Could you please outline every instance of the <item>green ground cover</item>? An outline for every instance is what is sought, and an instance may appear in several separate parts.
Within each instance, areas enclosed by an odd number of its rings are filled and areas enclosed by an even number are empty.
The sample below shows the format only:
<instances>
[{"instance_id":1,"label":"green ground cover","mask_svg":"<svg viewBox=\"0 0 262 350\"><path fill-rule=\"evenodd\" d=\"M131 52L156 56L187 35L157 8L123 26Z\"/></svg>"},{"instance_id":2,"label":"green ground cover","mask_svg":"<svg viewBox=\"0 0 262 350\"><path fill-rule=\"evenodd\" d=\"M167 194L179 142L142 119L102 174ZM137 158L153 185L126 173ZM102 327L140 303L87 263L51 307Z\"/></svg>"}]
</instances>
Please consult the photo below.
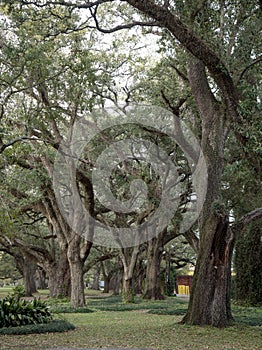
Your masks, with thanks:
<instances>
[{"instance_id":1,"label":"green ground cover","mask_svg":"<svg viewBox=\"0 0 262 350\"><path fill-rule=\"evenodd\" d=\"M192 350L203 349L216 350L227 350L240 349L256 350L261 349L262 324L262 310L258 308L239 307L234 306L233 311L237 323L232 327L221 330L210 327L189 327L178 323L187 309L187 301L176 298L169 298L164 301L144 301L140 298L136 298L134 305L123 305L119 297L87 292L87 307L74 311L66 300L49 300L48 302L55 313L55 317L69 321L76 326L75 330L64 333L37 334L22 336L18 335L14 336L0 335L0 346L1 350L43 349L59 347L84 348L96 348L107 347L116 348L120 347L151 348L155 350Z\"/></svg>"}]
</instances>

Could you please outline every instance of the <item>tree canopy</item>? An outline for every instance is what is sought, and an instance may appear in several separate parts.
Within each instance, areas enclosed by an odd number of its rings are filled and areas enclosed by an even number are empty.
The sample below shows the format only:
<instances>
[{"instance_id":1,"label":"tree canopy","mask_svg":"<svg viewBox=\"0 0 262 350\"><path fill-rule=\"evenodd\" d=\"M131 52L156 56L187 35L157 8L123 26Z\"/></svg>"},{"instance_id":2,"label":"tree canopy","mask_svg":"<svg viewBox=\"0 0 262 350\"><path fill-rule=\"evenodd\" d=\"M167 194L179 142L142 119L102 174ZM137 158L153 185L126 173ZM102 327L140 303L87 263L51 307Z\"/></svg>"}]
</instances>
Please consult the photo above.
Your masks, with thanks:
<instances>
[{"instance_id":1,"label":"tree canopy","mask_svg":"<svg viewBox=\"0 0 262 350\"><path fill-rule=\"evenodd\" d=\"M92 248L94 229L91 221L86 222L87 241L74 229L80 225L81 215L78 207L71 207L70 215L77 219L76 226L71 227L63 214L53 186L54 164L57 151L66 159L68 148L63 146L73 138L71 132L76 121L83 120L98 107L104 112L108 106L118 107L124 115L131 102L149 104L164 107L175 116L174 124L184 138L181 121L191 128L197 138L205 161L207 189L198 222L183 234L197 253L196 268L188 312L183 321L189 324L208 324L221 327L231 324L230 293L231 263L235 242L248 224L262 217L261 198L261 137L260 120L261 46L259 38L259 29L261 21L261 0L220 1L105 0L89 1L12 1L2 2L0 38L1 91L0 128L1 173L3 180L1 185L2 209L0 220L8 223L10 229L1 229L2 244L7 242L20 249L43 267L48 260L49 273L66 260L71 278L71 301L73 306L84 305L83 281L84 265ZM186 190L180 194L180 203L175 217L146 251L159 271L164 245L179 235L179 225L185 212L190 212L189 201L193 199L194 170L185 160L186 156L161 131L139 126L130 127L121 119L123 126L104 131L86 147L75 173L75 184L86 212L103 223L109 222L112 227L133 226L149 220L152 212L157 206L161 196L154 168L149 166L134 152L129 163L125 161L117 167L110 185L115 196L123 201L133 194L130 185L135 178L147 180L149 198L152 208L141 213L120 214L116 209L102 207L96 197L98 193L92 183L100 152L125 138L143 139L144 154L149 140L164 148L174 163ZM124 269L123 285L131 284L138 255L146 250L143 245L127 250L120 244L120 255ZM23 228L28 217L32 225L45 227L44 237L38 245L10 234L19 221ZM63 196L69 198L72 188L64 186ZM86 122L93 127L98 122L87 117ZM146 49L149 41L154 42L149 48L153 53L151 58ZM262 242L257 237L262 232L255 228L256 242ZM156 279L157 271L147 272ZM198 164L200 158L193 157L194 163ZM66 203L64 212L70 212Z\"/></svg>"}]
</instances>

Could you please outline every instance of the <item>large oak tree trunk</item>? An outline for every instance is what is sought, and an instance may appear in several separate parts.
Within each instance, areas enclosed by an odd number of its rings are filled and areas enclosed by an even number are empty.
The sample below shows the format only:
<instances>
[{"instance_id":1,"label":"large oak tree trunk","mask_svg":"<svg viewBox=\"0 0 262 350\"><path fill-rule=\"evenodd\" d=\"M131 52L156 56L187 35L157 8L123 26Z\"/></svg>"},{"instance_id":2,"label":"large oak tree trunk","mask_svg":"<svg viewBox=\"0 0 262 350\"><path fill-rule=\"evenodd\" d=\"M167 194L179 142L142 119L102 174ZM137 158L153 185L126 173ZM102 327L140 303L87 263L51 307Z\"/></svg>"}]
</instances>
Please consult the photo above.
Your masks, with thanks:
<instances>
[{"instance_id":1,"label":"large oak tree trunk","mask_svg":"<svg viewBox=\"0 0 262 350\"><path fill-rule=\"evenodd\" d=\"M48 286L46 282L46 271L43 269L39 267L38 268L36 272L36 288L39 289L46 289Z\"/></svg>"},{"instance_id":2,"label":"large oak tree trunk","mask_svg":"<svg viewBox=\"0 0 262 350\"><path fill-rule=\"evenodd\" d=\"M67 249L60 251L60 255L57 262L54 263L49 269L49 284L50 296L56 298L62 296L70 296L71 292L71 279L69 263L67 256Z\"/></svg>"},{"instance_id":3,"label":"large oak tree trunk","mask_svg":"<svg viewBox=\"0 0 262 350\"><path fill-rule=\"evenodd\" d=\"M190 86L202 118L202 136L201 145L207 166L207 191L205 201L199 222L200 238L200 247L194 277L188 310L186 315L183 320L184 323L202 325L211 325L219 327L224 327L229 325L232 321L232 316L230 306L230 294L231 264L233 245L233 235L229 227L227 216L221 203L221 177L222 171L224 146L226 131L225 118L223 109L215 99L209 87L206 76L204 65L200 61L195 61L190 63L189 76L189 80Z\"/></svg>"},{"instance_id":4,"label":"large oak tree trunk","mask_svg":"<svg viewBox=\"0 0 262 350\"><path fill-rule=\"evenodd\" d=\"M162 244L162 240L160 240L158 236L148 242L147 253L147 261L146 284L144 298L147 299L156 300L160 300L164 299L161 289L161 278L160 273L161 273L160 269L163 250Z\"/></svg>"},{"instance_id":5,"label":"large oak tree trunk","mask_svg":"<svg viewBox=\"0 0 262 350\"><path fill-rule=\"evenodd\" d=\"M230 288L231 266L231 262L233 247L232 233L228 225L228 220L224 217L220 217L212 216L203 230L207 230L206 241L202 240L196 266L195 272L188 310L186 315L183 320L184 323L200 325L211 325L219 327L224 327L230 325L233 319L230 306ZM214 234L209 234L214 232Z\"/></svg>"},{"instance_id":6,"label":"large oak tree trunk","mask_svg":"<svg viewBox=\"0 0 262 350\"><path fill-rule=\"evenodd\" d=\"M134 274L134 291L136 295L139 294L139 295L143 294L144 290L144 287L145 283L144 283L146 275L146 266L145 266L143 257L140 257L137 262L136 268Z\"/></svg>"},{"instance_id":7,"label":"large oak tree trunk","mask_svg":"<svg viewBox=\"0 0 262 350\"><path fill-rule=\"evenodd\" d=\"M108 276L104 276L104 288L103 293L109 293L110 289L110 278L112 277Z\"/></svg>"},{"instance_id":8,"label":"large oak tree trunk","mask_svg":"<svg viewBox=\"0 0 262 350\"><path fill-rule=\"evenodd\" d=\"M25 289L25 296L31 296L37 291L36 286L35 275L37 267L36 263L32 260L25 254L24 253L23 270L23 278Z\"/></svg>"},{"instance_id":9,"label":"large oak tree trunk","mask_svg":"<svg viewBox=\"0 0 262 350\"><path fill-rule=\"evenodd\" d=\"M188 313L184 321L191 323L225 325L231 322L231 313L229 308L225 313L225 304L228 309L227 301L228 285L230 278L230 270L232 242L226 244L226 248L222 248L226 257L222 262L222 267L216 268L216 263L212 255L213 251L212 246L216 239L217 229L219 221L223 222L224 213L220 219L216 215L212 214L211 209L220 199L222 162L226 129L224 123L228 120L232 121L238 117L237 109L239 96L233 81L225 65L218 55L192 30L190 26L185 25L177 15L166 6L154 1L125 0L132 6L155 20L171 32L181 44L193 56L188 55L189 60L194 57L200 61L194 61L189 72L188 81L201 116L203 130L202 135L202 149L208 163L208 196L203 211L203 217L199 226L200 236L200 253L198 259L193 290L191 297ZM209 86L205 72L206 67L217 85L219 92L219 100L216 100ZM225 242L230 234L223 233L224 237L219 240ZM203 286L208 289L202 297ZM198 319L199 311L202 317Z\"/></svg>"},{"instance_id":10,"label":"large oak tree trunk","mask_svg":"<svg viewBox=\"0 0 262 350\"><path fill-rule=\"evenodd\" d=\"M71 307L80 307L85 305L84 285L84 281L83 274L84 276L83 268L84 262L80 255L80 242L81 238L79 235L75 234L72 238L68 245L67 255L69 263L71 280Z\"/></svg>"}]
</instances>

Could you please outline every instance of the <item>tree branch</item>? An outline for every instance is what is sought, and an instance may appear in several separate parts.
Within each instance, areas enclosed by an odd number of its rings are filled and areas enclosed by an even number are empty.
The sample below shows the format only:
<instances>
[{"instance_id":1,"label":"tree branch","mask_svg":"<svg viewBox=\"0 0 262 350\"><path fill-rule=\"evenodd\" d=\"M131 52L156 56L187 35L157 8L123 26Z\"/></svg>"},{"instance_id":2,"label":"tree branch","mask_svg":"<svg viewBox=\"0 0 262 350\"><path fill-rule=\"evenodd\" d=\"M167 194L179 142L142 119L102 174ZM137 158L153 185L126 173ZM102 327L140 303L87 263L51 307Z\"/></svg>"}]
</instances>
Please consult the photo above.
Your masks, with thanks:
<instances>
[{"instance_id":1,"label":"tree branch","mask_svg":"<svg viewBox=\"0 0 262 350\"><path fill-rule=\"evenodd\" d=\"M17 143L25 140L36 141L43 141L38 138L34 137L21 136L21 137L16 138L9 142L5 144L0 145L0 153L1 153L7 148L12 146Z\"/></svg>"},{"instance_id":2,"label":"tree branch","mask_svg":"<svg viewBox=\"0 0 262 350\"><path fill-rule=\"evenodd\" d=\"M174 69L178 75L183 81L187 86L189 82L189 81L188 77L180 70L177 68L175 64L171 62L170 65L170 67Z\"/></svg>"},{"instance_id":3,"label":"tree branch","mask_svg":"<svg viewBox=\"0 0 262 350\"><path fill-rule=\"evenodd\" d=\"M241 73L237 81L237 85L243 78L243 77L248 70L253 66L258 63L262 62L262 55L260 56L255 59L246 67L244 69Z\"/></svg>"},{"instance_id":4,"label":"tree branch","mask_svg":"<svg viewBox=\"0 0 262 350\"><path fill-rule=\"evenodd\" d=\"M35 1L27 1L24 0L20 1L22 5L33 5L41 8L50 5L58 6L57 5L63 6L76 8L81 9L88 9L92 7L97 6L100 4L107 3L107 2L111 2L114 0L99 0L92 2L88 1L84 1L86 2L82 4L77 4L73 2L67 1L62 1L64 0L58 1L45 1L45 3L39 3L39 0Z\"/></svg>"},{"instance_id":5,"label":"tree branch","mask_svg":"<svg viewBox=\"0 0 262 350\"><path fill-rule=\"evenodd\" d=\"M199 13L203 8L207 2L207 0L202 0L198 2L193 9L190 15L190 21L193 26L193 24L196 18Z\"/></svg>"},{"instance_id":6,"label":"tree branch","mask_svg":"<svg viewBox=\"0 0 262 350\"><path fill-rule=\"evenodd\" d=\"M117 256L117 252L113 253L110 253L103 255L99 257L97 257L92 260L87 264L84 267L84 273L88 272L91 268L99 262L102 262L109 259L113 259L112 258Z\"/></svg>"},{"instance_id":7,"label":"tree branch","mask_svg":"<svg viewBox=\"0 0 262 350\"><path fill-rule=\"evenodd\" d=\"M157 21L153 21L149 22L150 21L144 22L138 21L134 21L131 23L118 25L110 29L105 29L100 27L99 24L97 17L97 11L98 7L97 5L94 9L90 9L91 14L95 22L96 29L103 33L108 34L106 33L111 33L124 29L130 29L136 26L144 27L145 26L149 27L158 26L162 26Z\"/></svg>"},{"instance_id":8,"label":"tree branch","mask_svg":"<svg viewBox=\"0 0 262 350\"><path fill-rule=\"evenodd\" d=\"M199 249L199 239L195 234L193 231L193 230L190 229L183 233L183 235L186 239L189 244L196 254L198 253Z\"/></svg>"},{"instance_id":9,"label":"tree branch","mask_svg":"<svg viewBox=\"0 0 262 350\"><path fill-rule=\"evenodd\" d=\"M42 258L52 263L53 259L49 252L45 249L34 245L27 242L23 242L22 240L15 238L13 244L17 247L28 253L28 254L41 261Z\"/></svg>"},{"instance_id":10,"label":"tree branch","mask_svg":"<svg viewBox=\"0 0 262 350\"><path fill-rule=\"evenodd\" d=\"M262 207L260 208L258 208L252 211L251 211L240 218L237 222L232 225L231 229L233 230L235 237L237 237L246 226L247 225L250 223L259 219L262 218Z\"/></svg>"},{"instance_id":11,"label":"tree branch","mask_svg":"<svg viewBox=\"0 0 262 350\"><path fill-rule=\"evenodd\" d=\"M237 111L238 99L239 99L238 92L228 71L225 64L220 58L194 31L189 29L181 20L170 11L152 0L143 1L139 0L123 0L144 14L156 20L163 27L167 28L176 39L191 53L207 67L211 75L217 84L224 96L228 112L231 118L237 119L238 115Z\"/></svg>"}]
</instances>

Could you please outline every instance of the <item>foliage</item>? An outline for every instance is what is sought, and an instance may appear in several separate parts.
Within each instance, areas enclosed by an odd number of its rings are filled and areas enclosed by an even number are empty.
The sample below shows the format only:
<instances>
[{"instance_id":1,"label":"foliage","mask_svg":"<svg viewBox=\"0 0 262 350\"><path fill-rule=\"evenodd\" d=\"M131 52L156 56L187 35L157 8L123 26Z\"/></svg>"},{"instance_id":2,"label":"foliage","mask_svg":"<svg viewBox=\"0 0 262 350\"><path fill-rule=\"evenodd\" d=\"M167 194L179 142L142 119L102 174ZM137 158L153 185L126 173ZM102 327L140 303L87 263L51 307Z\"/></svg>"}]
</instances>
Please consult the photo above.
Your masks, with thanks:
<instances>
[{"instance_id":1,"label":"foliage","mask_svg":"<svg viewBox=\"0 0 262 350\"><path fill-rule=\"evenodd\" d=\"M5 253L1 254L0 252L0 280L8 280L13 283L21 278L21 274L20 273L15 266L15 262L13 257L8 254Z\"/></svg>"},{"instance_id":2,"label":"foliage","mask_svg":"<svg viewBox=\"0 0 262 350\"><path fill-rule=\"evenodd\" d=\"M10 295L0 300L0 328L5 327L13 327L26 325L33 324L47 323L52 320L52 316L48 306L44 302L39 299L35 299L32 301L27 301L15 296Z\"/></svg>"},{"instance_id":3,"label":"foliage","mask_svg":"<svg viewBox=\"0 0 262 350\"><path fill-rule=\"evenodd\" d=\"M13 289L12 294L13 297L19 299L25 296L25 289L23 285L17 285L19 286L15 286Z\"/></svg>"},{"instance_id":4,"label":"foliage","mask_svg":"<svg viewBox=\"0 0 262 350\"><path fill-rule=\"evenodd\" d=\"M60 140L56 133L62 134L73 120L98 104L105 106L105 99L110 99L112 103L117 103L118 92L127 87L120 84L119 71L124 76L126 72L121 63L126 60L133 65L130 55L124 55L119 50L119 41L113 40L112 55L107 56L104 52L91 52L86 29L90 27L90 22L96 14L105 20L96 22L103 26L113 26L117 23L124 21L130 22L139 16L126 4L130 1L122 1L118 7L118 1L98 1L94 11L90 2L90 14L84 20L84 11L80 14L80 7L86 8L86 2L50 2L39 5L37 1L25 2L12 0L4 2L3 10L9 18L4 20L1 54L1 87L3 91L3 128L0 132L5 143L12 141L17 136L26 135L32 141L17 144L5 151L5 161L8 165L3 173L9 179L3 184L8 187L5 198L9 198L10 190L19 182L20 193L16 193L16 198L12 198L15 207L22 207L38 200L48 195L43 191L50 186L50 180L43 163L52 163L54 152ZM194 32L199 43L205 43L198 48L197 41L193 50L197 57L203 48L208 47L217 55L217 67L212 67L207 56L202 60L206 67L211 91L225 114L224 123L232 123L232 130L245 140L244 144L237 143L236 152L242 151L239 158L248 158L247 154L260 155L259 144L258 119L253 120L253 107L256 103L257 74L250 75L259 51L259 37L258 32L260 12L259 2L250 1L177 1L170 2L154 1L159 5L168 6L172 12L183 21L193 39ZM156 82L149 78L148 85L150 89L149 100L161 104L163 96L170 108L182 98L187 98L188 89L184 88L180 96L181 86L173 76L179 71L185 74L187 64L191 57L185 53L185 47L195 40L182 40L179 51L176 39L167 36L168 48L162 49L168 59L162 61L150 75L158 78ZM225 176L226 186L236 193L227 203L235 214L246 210L241 207L249 188L249 177L245 175L245 180L240 187L238 179L242 172L238 160L231 163L230 176ZM219 84L214 69L222 77L227 69L230 78L241 91L239 108L240 120L236 123L226 110L227 96L223 96L223 85L230 88L231 84ZM183 116L191 118L194 113L192 100L183 107ZM112 185L117 195L123 182L123 176L119 176ZM142 75L141 70L134 75L142 92L145 88L139 80ZM110 21L105 17L104 4L109 8ZM252 206L256 191L248 199ZM170 80L162 79L162 71L167 76ZM126 101L130 102L130 85ZM198 131L200 123L197 119L195 123ZM210 137L214 142L219 134ZM126 294L125 299L129 300L132 296ZM214 190L220 194L221 187ZM244 164L244 173L249 172ZM234 179L238 186L235 192ZM17 168L14 164L18 164L23 170ZM90 33L97 38L98 34ZM251 179L256 177L253 172ZM101 40L96 40L99 46ZM232 148L227 152L232 154ZM164 30L164 37L168 30Z\"/></svg>"},{"instance_id":5,"label":"foliage","mask_svg":"<svg viewBox=\"0 0 262 350\"><path fill-rule=\"evenodd\" d=\"M236 243L235 266L236 273L235 280L235 298L239 303L247 305L262 305L262 272L260 264L262 257L261 226L261 219L259 221L250 225L242 234Z\"/></svg>"},{"instance_id":6,"label":"foliage","mask_svg":"<svg viewBox=\"0 0 262 350\"><path fill-rule=\"evenodd\" d=\"M32 334L61 332L65 332L69 330L74 330L75 326L69 322L65 320L53 320L48 323L44 324L33 324L23 326L11 327L6 327L0 328L0 335L21 335Z\"/></svg>"}]
</instances>

